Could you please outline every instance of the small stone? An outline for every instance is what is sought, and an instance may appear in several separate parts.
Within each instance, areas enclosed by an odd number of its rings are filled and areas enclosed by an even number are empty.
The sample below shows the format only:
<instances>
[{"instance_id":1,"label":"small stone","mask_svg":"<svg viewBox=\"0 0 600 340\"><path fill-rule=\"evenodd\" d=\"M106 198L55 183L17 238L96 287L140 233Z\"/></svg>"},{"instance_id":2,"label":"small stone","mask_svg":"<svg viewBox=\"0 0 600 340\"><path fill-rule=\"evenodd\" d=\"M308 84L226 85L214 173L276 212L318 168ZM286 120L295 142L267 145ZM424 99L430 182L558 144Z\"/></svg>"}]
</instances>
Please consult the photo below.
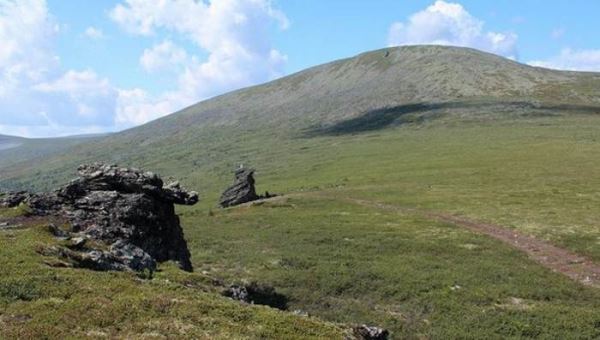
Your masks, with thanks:
<instances>
[{"instance_id":1,"label":"small stone","mask_svg":"<svg viewBox=\"0 0 600 340\"><path fill-rule=\"evenodd\" d=\"M272 286L264 285L253 282L249 284L239 285L233 285L222 292L222 295L230 298L239 301L251 304L265 305L282 310L286 310L287 308L288 298L285 296L276 292Z\"/></svg>"},{"instance_id":2,"label":"small stone","mask_svg":"<svg viewBox=\"0 0 600 340\"><path fill-rule=\"evenodd\" d=\"M77 237L71 239L71 248L74 249L83 249L87 241L87 238L83 237Z\"/></svg>"},{"instance_id":3,"label":"small stone","mask_svg":"<svg viewBox=\"0 0 600 340\"><path fill-rule=\"evenodd\" d=\"M309 313L306 312L302 310L297 309L299 310L294 310L292 313L295 315L304 317L308 317L310 316Z\"/></svg>"},{"instance_id":4,"label":"small stone","mask_svg":"<svg viewBox=\"0 0 600 340\"><path fill-rule=\"evenodd\" d=\"M385 340L389 339L389 331L378 327L363 325L352 328L355 336L362 340Z\"/></svg>"},{"instance_id":5,"label":"small stone","mask_svg":"<svg viewBox=\"0 0 600 340\"><path fill-rule=\"evenodd\" d=\"M71 235L67 232L59 228L54 224L49 224L48 227L49 230L52 235L58 238L63 239L68 239L70 236Z\"/></svg>"}]
</instances>

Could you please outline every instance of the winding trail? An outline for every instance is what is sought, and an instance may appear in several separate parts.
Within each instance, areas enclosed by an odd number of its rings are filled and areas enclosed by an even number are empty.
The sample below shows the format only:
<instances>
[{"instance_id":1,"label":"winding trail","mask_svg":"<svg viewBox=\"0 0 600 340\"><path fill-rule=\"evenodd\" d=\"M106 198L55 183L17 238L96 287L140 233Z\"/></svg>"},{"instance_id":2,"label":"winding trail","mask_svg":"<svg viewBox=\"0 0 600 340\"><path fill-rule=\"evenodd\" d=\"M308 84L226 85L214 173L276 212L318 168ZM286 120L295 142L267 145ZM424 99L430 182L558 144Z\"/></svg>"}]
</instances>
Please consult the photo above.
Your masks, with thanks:
<instances>
[{"instance_id":1,"label":"winding trail","mask_svg":"<svg viewBox=\"0 0 600 340\"><path fill-rule=\"evenodd\" d=\"M340 199L367 207L399 213L411 213L444 223L449 223L469 230L473 232L485 235L501 241L527 254L530 258L548 269L566 276L585 285L600 288L600 265L586 257L556 246L531 236L523 234L513 229L503 226L479 221L446 213L434 212L388 204L369 200L320 194L320 196L336 199Z\"/></svg>"}]
</instances>

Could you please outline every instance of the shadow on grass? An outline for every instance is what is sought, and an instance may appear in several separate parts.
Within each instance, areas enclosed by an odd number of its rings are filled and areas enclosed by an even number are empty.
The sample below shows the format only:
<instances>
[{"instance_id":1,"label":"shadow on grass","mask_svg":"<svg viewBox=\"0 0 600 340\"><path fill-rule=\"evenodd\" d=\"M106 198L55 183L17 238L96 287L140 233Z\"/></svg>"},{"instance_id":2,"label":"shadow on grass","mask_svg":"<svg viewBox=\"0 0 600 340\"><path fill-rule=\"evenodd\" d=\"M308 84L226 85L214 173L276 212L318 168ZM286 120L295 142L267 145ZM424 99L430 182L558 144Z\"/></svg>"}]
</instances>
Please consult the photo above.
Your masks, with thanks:
<instances>
[{"instance_id":1,"label":"shadow on grass","mask_svg":"<svg viewBox=\"0 0 600 340\"><path fill-rule=\"evenodd\" d=\"M379 130L394 126L399 126L407 124L417 124L437 119L446 113L456 110L462 110L466 112L485 109L491 113L512 113L524 117L532 117L555 116L563 113L600 114L600 106L564 104L554 104L525 101L457 101L455 102L433 103L419 103L387 107L369 111L357 117L337 122L329 126L314 126L305 131L304 137L331 136L353 134Z\"/></svg>"}]
</instances>

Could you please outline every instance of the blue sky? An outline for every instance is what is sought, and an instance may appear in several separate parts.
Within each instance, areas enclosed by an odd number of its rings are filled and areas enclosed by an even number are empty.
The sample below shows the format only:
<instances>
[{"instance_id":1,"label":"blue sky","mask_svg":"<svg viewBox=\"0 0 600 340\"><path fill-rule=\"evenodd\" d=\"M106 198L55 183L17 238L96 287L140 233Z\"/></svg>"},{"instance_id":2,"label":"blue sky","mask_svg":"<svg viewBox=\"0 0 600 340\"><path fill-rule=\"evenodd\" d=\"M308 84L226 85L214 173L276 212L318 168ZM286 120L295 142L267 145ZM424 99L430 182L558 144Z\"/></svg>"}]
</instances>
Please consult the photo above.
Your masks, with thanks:
<instances>
[{"instance_id":1,"label":"blue sky","mask_svg":"<svg viewBox=\"0 0 600 340\"><path fill-rule=\"evenodd\" d=\"M204 99L242 87L260 83L325 62L388 46L432 43L474 47L534 65L560 69L600 71L600 22L596 19L600 9L600 2L579 0L561 1L521 0L474 1L310 0L99 0L76 1L54 0L0 0L0 108L0 133L35 137L116 131L132 127L163 116Z\"/></svg>"}]
</instances>

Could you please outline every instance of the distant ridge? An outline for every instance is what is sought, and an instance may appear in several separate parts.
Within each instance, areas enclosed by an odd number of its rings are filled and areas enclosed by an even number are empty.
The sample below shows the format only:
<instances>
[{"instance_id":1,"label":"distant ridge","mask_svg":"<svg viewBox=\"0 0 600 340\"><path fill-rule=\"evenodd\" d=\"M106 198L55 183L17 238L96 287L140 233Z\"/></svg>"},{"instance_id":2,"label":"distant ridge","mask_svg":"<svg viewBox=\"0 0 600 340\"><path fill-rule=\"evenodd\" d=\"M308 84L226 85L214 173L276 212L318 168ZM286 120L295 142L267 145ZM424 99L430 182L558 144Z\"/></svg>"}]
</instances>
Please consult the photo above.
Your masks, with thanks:
<instances>
[{"instance_id":1,"label":"distant ridge","mask_svg":"<svg viewBox=\"0 0 600 340\"><path fill-rule=\"evenodd\" d=\"M556 71L522 64L499 56L468 48L425 45L388 48L360 54L354 57L340 60L318 66L260 85L238 90L198 103L178 112L138 127L78 145L59 163L50 156L33 159L0 163L0 169L4 169L0 182L7 178L13 183L29 176L37 166L58 173L82 161L111 160L142 166L151 163L160 169L174 154L183 159L192 153L195 164L212 162L213 153L198 148L210 147L217 151L238 147L229 145L235 140L243 141L245 136L259 134L258 138L286 140L317 135L335 135L375 130L408 123L416 124L436 119L484 119L488 117L517 118L523 116L600 113L600 73ZM191 165L177 169L178 178L197 170Z\"/></svg>"}]
</instances>

